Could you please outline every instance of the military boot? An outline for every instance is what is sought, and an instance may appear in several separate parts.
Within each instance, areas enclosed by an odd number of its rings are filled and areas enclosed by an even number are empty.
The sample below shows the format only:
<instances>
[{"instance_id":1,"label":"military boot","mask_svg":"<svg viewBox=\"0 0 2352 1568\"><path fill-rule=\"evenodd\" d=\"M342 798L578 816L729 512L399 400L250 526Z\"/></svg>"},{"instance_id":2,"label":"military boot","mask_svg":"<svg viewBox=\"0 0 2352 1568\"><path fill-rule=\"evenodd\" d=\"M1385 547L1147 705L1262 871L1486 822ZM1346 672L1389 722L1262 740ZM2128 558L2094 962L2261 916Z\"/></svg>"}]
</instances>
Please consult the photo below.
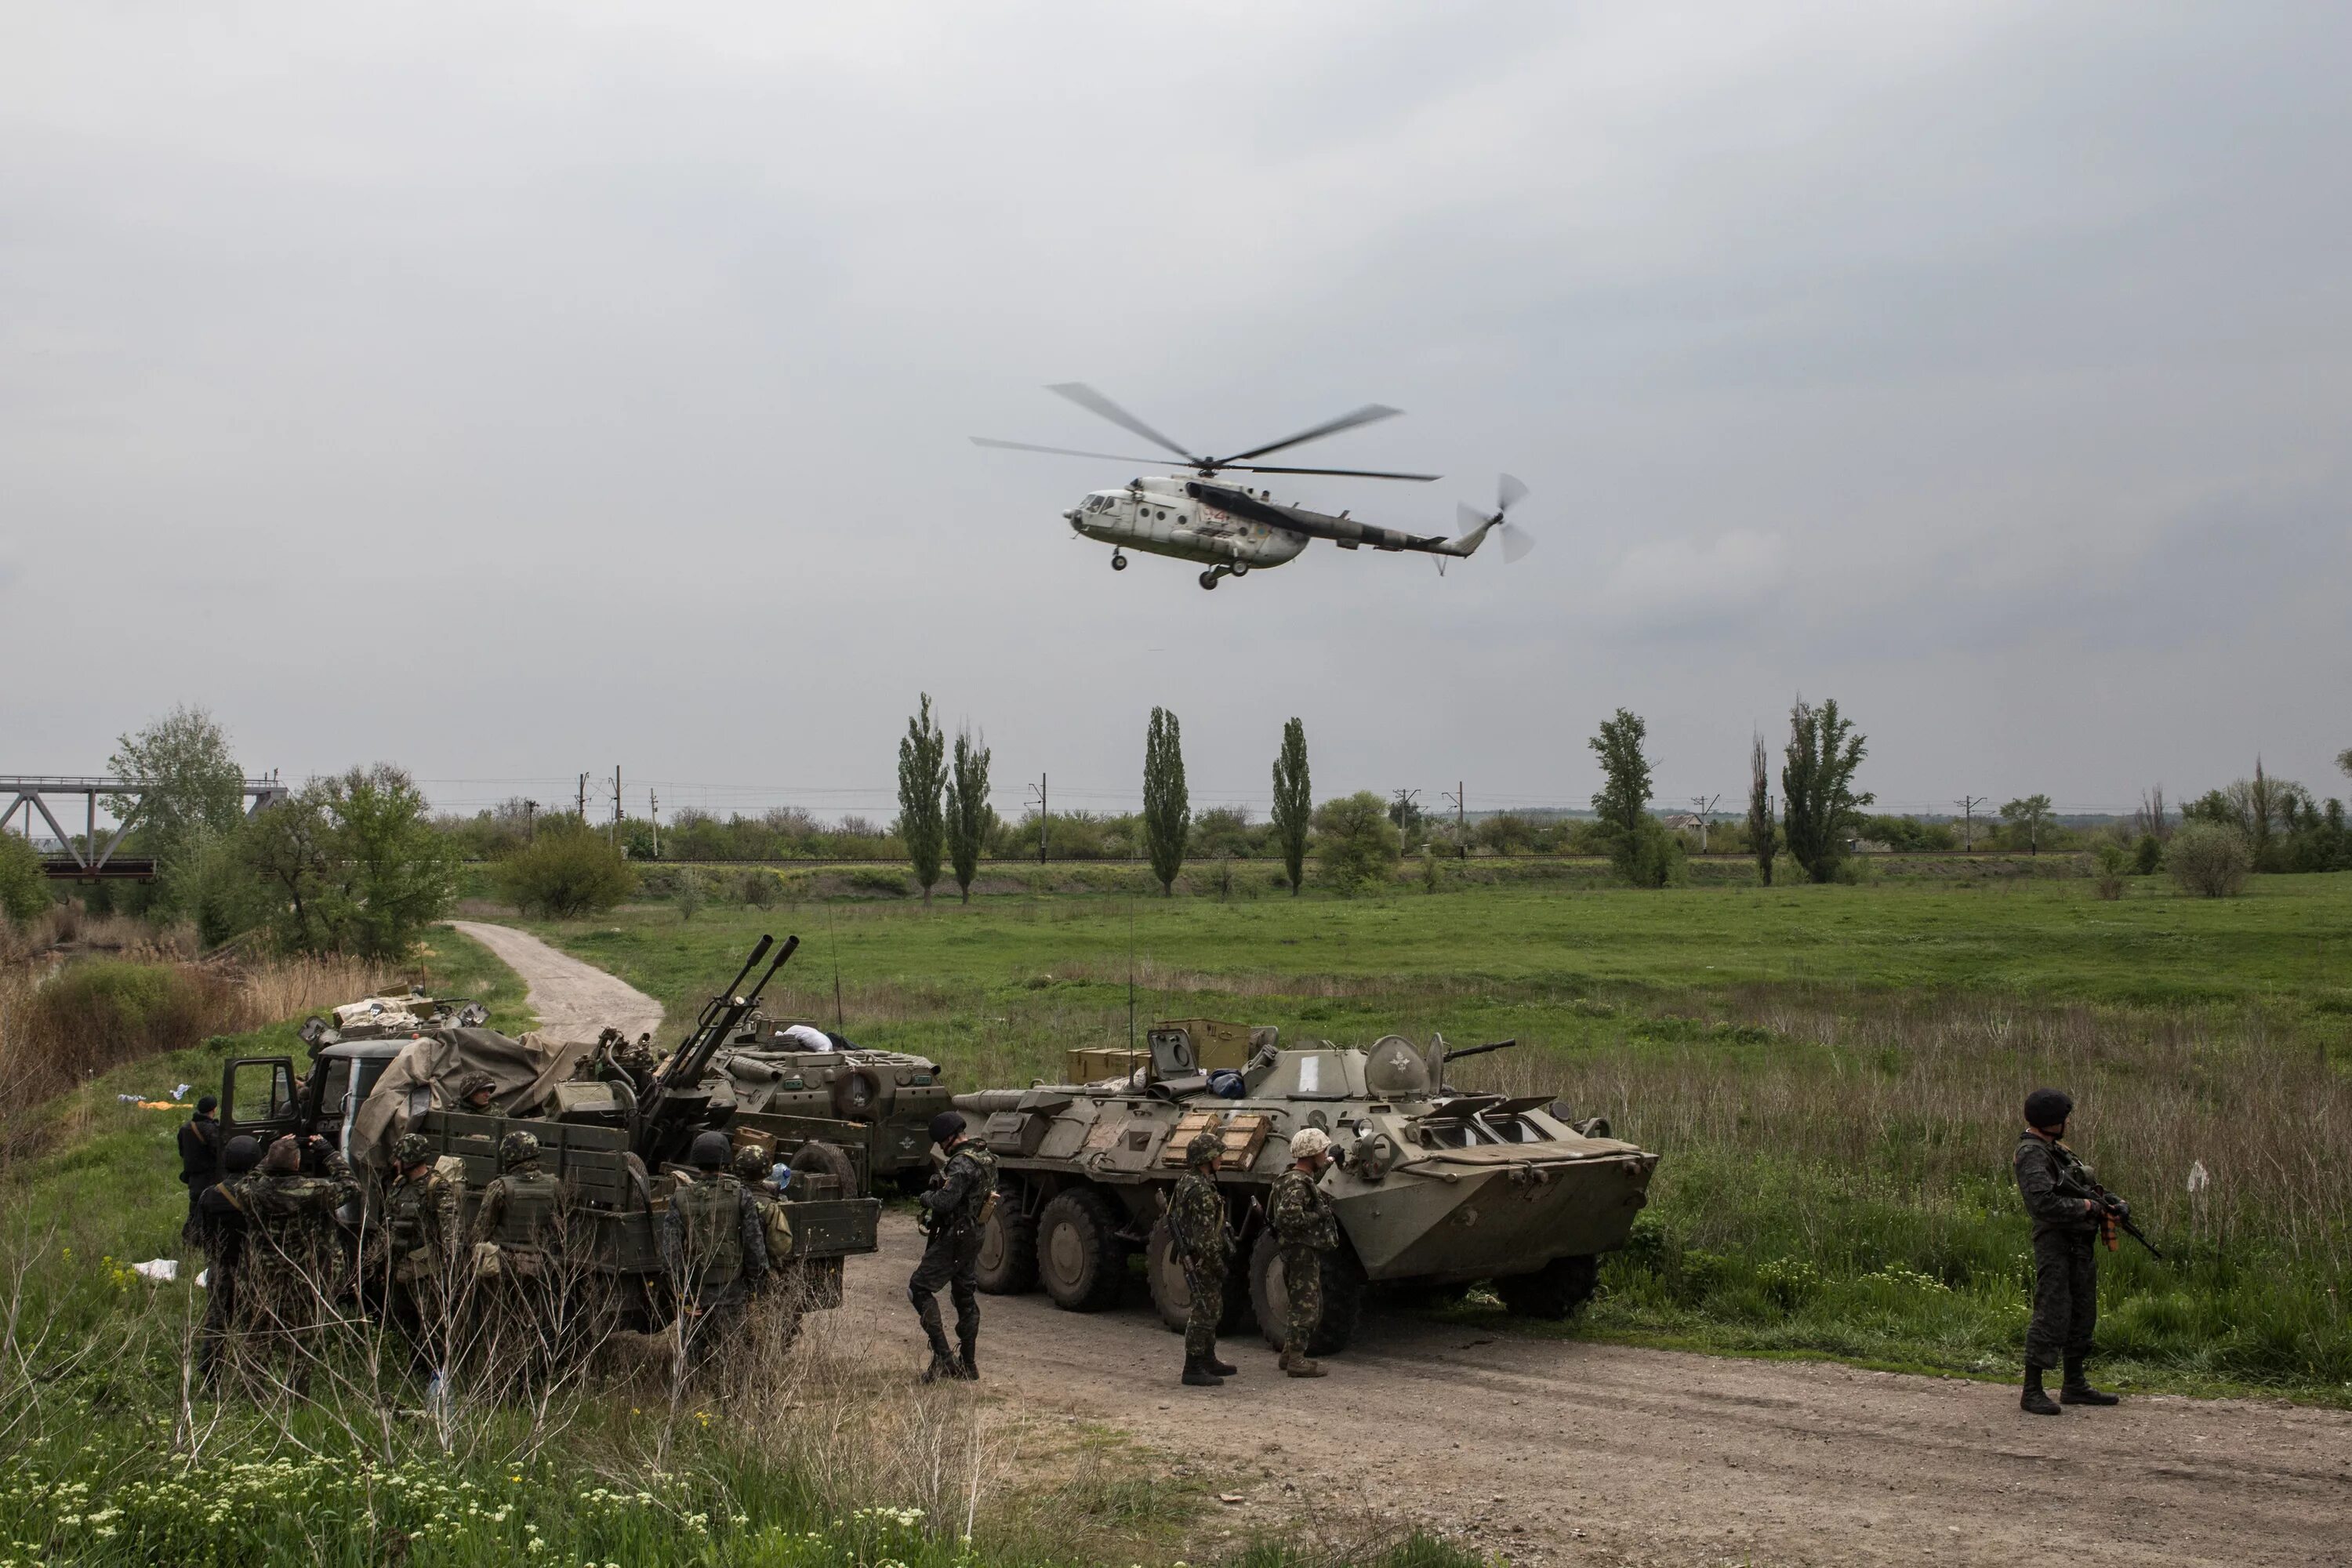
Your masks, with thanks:
<instances>
[{"instance_id":1,"label":"military boot","mask_svg":"<svg viewBox=\"0 0 2352 1568\"><path fill-rule=\"evenodd\" d=\"M961 1380L977 1382L980 1376L976 1363L976 1336L969 1338L960 1338L960 1348L954 1375Z\"/></svg>"},{"instance_id":2,"label":"military boot","mask_svg":"<svg viewBox=\"0 0 2352 1568\"><path fill-rule=\"evenodd\" d=\"M2118 1396L2097 1390L2088 1384L2082 1355L2065 1357L2063 1380L2059 1396L2060 1404L2098 1406L2113 1406L2119 1403Z\"/></svg>"},{"instance_id":3,"label":"military boot","mask_svg":"<svg viewBox=\"0 0 2352 1568\"><path fill-rule=\"evenodd\" d=\"M1309 1358L1304 1351L1286 1348L1279 1360L1279 1369L1289 1376L1298 1378L1314 1378L1327 1375L1327 1371L1317 1362Z\"/></svg>"},{"instance_id":4,"label":"military boot","mask_svg":"<svg viewBox=\"0 0 2352 1568\"><path fill-rule=\"evenodd\" d=\"M2020 1403L2022 1412L2042 1415L2056 1415L2061 1414L2058 1405L2051 1399L2042 1385L2044 1368L2030 1363L2026 1365L2024 1384Z\"/></svg>"},{"instance_id":5,"label":"military boot","mask_svg":"<svg viewBox=\"0 0 2352 1568\"><path fill-rule=\"evenodd\" d=\"M1181 1381L1184 1385L1192 1386L1213 1387L1221 1386L1222 1379L1208 1368L1202 1357L1189 1353L1185 1360Z\"/></svg>"},{"instance_id":6,"label":"military boot","mask_svg":"<svg viewBox=\"0 0 2352 1568\"><path fill-rule=\"evenodd\" d=\"M1201 1357L1206 1370L1222 1379L1237 1375L1238 1367L1221 1359L1213 1346Z\"/></svg>"}]
</instances>

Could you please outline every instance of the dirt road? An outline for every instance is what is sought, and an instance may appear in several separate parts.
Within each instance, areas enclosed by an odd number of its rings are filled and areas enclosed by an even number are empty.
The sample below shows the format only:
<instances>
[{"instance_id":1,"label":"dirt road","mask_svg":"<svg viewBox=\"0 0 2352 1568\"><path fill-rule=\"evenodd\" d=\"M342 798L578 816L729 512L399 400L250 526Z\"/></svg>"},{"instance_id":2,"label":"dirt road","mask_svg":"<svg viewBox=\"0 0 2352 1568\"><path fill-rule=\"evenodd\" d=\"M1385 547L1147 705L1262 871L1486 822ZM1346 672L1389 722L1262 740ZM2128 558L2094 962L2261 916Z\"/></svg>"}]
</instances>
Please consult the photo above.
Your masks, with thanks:
<instances>
[{"instance_id":1,"label":"dirt road","mask_svg":"<svg viewBox=\"0 0 2352 1568\"><path fill-rule=\"evenodd\" d=\"M1241 1377L1213 1392L1177 1385L1181 1343L1150 1313L1138 1280L1124 1309L1095 1316L1059 1312L1044 1295L983 1299L982 1394L1102 1421L1231 1479L1234 1526L1368 1516L1456 1531L1523 1564L2006 1564L2045 1555L2089 1564L2318 1564L2352 1563L2352 1415L2258 1402L2133 1397L2118 1409L2028 1418L2007 1386L1875 1373L1827 1363L1718 1359L1474 1330L1375 1309L1351 1351L1320 1382L1286 1379L1255 1338L1225 1346ZM906 1215L890 1214L880 1258L854 1259L834 1337L899 1357L911 1377L926 1357L903 1288L920 1241ZM534 1006L581 1005L609 1020L622 993L652 1017L660 1008L612 978L504 927L463 924L527 979Z\"/></svg>"},{"instance_id":2,"label":"dirt road","mask_svg":"<svg viewBox=\"0 0 2352 1568\"><path fill-rule=\"evenodd\" d=\"M658 1027L664 1011L659 1004L608 973L554 949L534 936L504 925L460 921L449 922L454 930L483 944L525 980L528 1004L539 1016L542 1030L561 1039L593 1039L605 1026L618 1028L630 1037Z\"/></svg>"}]
</instances>

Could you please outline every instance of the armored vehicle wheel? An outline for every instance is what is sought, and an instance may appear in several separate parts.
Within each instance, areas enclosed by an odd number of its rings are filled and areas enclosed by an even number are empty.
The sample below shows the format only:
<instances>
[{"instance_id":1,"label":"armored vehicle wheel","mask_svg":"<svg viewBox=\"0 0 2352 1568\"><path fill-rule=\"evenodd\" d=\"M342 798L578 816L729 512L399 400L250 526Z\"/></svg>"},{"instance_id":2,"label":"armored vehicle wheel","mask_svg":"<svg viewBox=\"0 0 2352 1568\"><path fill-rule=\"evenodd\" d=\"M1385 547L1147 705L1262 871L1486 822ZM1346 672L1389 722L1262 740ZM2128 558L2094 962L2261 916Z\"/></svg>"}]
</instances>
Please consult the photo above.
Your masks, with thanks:
<instances>
[{"instance_id":1,"label":"armored vehicle wheel","mask_svg":"<svg viewBox=\"0 0 2352 1568\"><path fill-rule=\"evenodd\" d=\"M1590 1255L1558 1258L1533 1273L1496 1279L1494 1288L1507 1311L1513 1315L1555 1321L1565 1319L1591 1297L1597 1286L1597 1259Z\"/></svg>"},{"instance_id":2,"label":"armored vehicle wheel","mask_svg":"<svg viewBox=\"0 0 2352 1568\"><path fill-rule=\"evenodd\" d=\"M860 1190L855 1163L847 1152L836 1145L819 1140L812 1140L791 1155L788 1163L793 1170L832 1176L838 1181L840 1196L854 1197L865 1195Z\"/></svg>"},{"instance_id":3,"label":"armored vehicle wheel","mask_svg":"<svg viewBox=\"0 0 2352 1568\"><path fill-rule=\"evenodd\" d=\"M1343 1244L1337 1251L1322 1254L1322 1316L1310 1333L1307 1350L1311 1356L1345 1352L1360 1322L1366 1284L1365 1276L1352 1251ZM1250 1255L1248 1271L1251 1305L1261 1331L1269 1344L1280 1349L1286 1331L1289 1301L1279 1264L1280 1248L1272 1231L1261 1233Z\"/></svg>"},{"instance_id":4,"label":"armored vehicle wheel","mask_svg":"<svg viewBox=\"0 0 2352 1568\"><path fill-rule=\"evenodd\" d=\"M1049 1201L1038 1217L1035 1258L1039 1278L1056 1305L1066 1310L1087 1312L1103 1310L1117 1304L1125 1280L1126 1248L1118 1237L1118 1215L1110 1201L1098 1193L1084 1187L1067 1190Z\"/></svg>"},{"instance_id":5,"label":"armored vehicle wheel","mask_svg":"<svg viewBox=\"0 0 2352 1568\"><path fill-rule=\"evenodd\" d=\"M977 1287L984 1292L1002 1295L1023 1294L1034 1289L1038 1281L1037 1216L1021 1212L1022 1194L1016 1189L1001 1185L992 1215L983 1227L976 1266Z\"/></svg>"},{"instance_id":6,"label":"armored vehicle wheel","mask_svg":"<svg viewBox=\"0 0 2352 1568\"><path fill-rule=\"evenodd\" d=\"M1154 1226L1148 1245L1145 1266L1154 1305L1164 1325L1172 1331L1182 1332L1187 1325L1191 1301L1190 1283L1174 1252L1172 1237L1164 1218ZM1237 1265L1243 1260L1236 1258L1230 1263L1224 1279L1224 1299L1217 1328L1221 1336L1234 1333L1243 1330L1250 1310L1247 1271Z\"/></svg>"}]
</instances>

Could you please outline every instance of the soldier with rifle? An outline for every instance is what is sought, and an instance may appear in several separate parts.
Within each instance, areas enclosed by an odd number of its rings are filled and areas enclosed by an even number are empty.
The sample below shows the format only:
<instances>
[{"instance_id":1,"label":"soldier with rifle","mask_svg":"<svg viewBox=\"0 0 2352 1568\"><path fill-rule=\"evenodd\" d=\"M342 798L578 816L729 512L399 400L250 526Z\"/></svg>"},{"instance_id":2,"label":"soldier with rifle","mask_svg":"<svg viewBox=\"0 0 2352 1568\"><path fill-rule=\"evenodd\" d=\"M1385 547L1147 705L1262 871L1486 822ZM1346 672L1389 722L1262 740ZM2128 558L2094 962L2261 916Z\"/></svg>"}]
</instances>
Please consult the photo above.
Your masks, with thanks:
<instances>
[{"instance_id":1,"label":"soldier with rifle","mask_svg":"<svg viewBox=\"0 0 2352 1568\"><path fill-rule=\"evenodd\" d=\"M2084 1364L2092 1349L2096 1318L2096 1242L2103 1234L2113 1251L2118 1228L2160 1257L2132 1220L2128 1205L2097 1184L2089 1169L2063 1141L2074 1106L2071 1098L2056 1089L2036 1089L2024 1100L2025 1123L2012 1162L2019 1188L2033 1225L2032 1240L2036 1274L2033 1311L2027 1333L2021 1410L2033 1415L2057 1415L2062 1404L2111 1407L2118 1398L2089 1384ZM2063 1382L2056 1403L2043 1389L2044 1373L2063 1364Z\"/></svg>"},{"instance_id":2,"label":"soldier with rifle","mask_svg":"<svg viewBox=\"0 0 2352 1568\"><path fill-rule=\"evenodd\" d=\"M698 1372L728 1338L748 1299L766 1282L770 1263L761 1210L745 1181L729 1170L730 1152L726 1134L713 1131L698 1133L689 1151L690 1176L680 1173L659 1231L663 1258L678 1299L678 1327L685 1367L689 1373Z\"/></svg>"},{"instance_id":3,"label":"soldier with rifle","mask_svg":"<svg viewBox=\"0 0 2352 1568\"><path fill-rule=\"evenodd\" d=\"M984 1226L996 1200L997 1171L994 1155L967 1133L964 1117L950 1110L934 1117L929 1128L932 1142L946 1158L942 1171L918 1200L927 1239L922 1259L909 1279L908 1293L933 1353L921 1380L977 1380L976 1346L979 1325L977 1264ZM950 1351L936 1297L942 1286L949 1288L955 1309L960 1354Z\"/></svg>"},{"instance_id":4,"label":"soldier with rifle","mask_svg":"<svg viewBox=\"0 0 2352 1568\"><path fill-rule=\"evenodd\" d=\"M1323 1377L1327 1371L1308 1354L1310 1341L1322 1318L1323 1258L1339 1247L1337 1216L1318 1180L1331 1162L1329 1136L1320 1129L1307 1125L1292 1133L1289 1151L1294 1162L1276 1177L1267 1204L1269 1222L1277 1241L1288 1310L1278 1368L1287 1375L1299 1378Z\"/></svg>"},{"instance_id":5,"label":"soldier with rifle","mask_svg":"<svg viewBox=\"0 0 2352 1568\"><path fill-rule=\"evenodd\" d=\"M1167 1217L1175 1255L1183 1270L1189 1293L1182 1384L1215 1387L1239 1369L1216 1356L1216 1340L1224 1304L1230 1251L1226 1204L1214 1174L1223 1151L1223 1133L1213 1123L1196 1133L1186 1146L1187 1170L1169 1196Z\"/></svg>"}]
</instances>

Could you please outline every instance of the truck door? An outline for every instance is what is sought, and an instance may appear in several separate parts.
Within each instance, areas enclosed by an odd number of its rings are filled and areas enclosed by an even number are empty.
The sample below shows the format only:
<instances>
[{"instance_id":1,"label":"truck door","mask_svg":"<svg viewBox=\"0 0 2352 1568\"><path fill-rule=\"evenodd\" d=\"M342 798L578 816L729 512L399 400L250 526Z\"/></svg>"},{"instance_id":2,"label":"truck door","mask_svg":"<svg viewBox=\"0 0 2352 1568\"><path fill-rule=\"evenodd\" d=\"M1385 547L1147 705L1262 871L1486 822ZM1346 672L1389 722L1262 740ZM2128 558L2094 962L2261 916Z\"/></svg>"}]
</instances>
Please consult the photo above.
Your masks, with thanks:
<instances>
[{"instance_id":1,"label":"truck door","mask_svg":"<svg viewBox=\"0 0 2352 1568\"><path fill-rule=\"evenodd\" d=\"M232 1059L225 1068L220 1098L221 1136L224 1142L236 1135L252 1135L265 1145L282 1133L301 1131L299 1109L295 1097L291 1058L282 1057Z\"/></svg>"}]
</instances>

